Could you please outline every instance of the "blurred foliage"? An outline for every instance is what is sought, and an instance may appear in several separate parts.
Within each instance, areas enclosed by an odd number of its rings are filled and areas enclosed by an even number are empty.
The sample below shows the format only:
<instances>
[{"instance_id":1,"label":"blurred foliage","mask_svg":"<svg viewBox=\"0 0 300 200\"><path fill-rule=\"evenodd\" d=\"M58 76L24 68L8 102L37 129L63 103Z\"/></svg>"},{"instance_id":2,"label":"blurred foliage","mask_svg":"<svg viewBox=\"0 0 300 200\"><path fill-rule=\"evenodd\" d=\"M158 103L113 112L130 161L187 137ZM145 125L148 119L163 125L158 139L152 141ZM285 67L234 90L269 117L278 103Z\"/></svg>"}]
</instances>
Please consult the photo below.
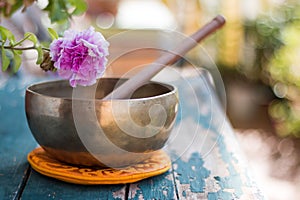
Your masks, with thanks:
<instances>
[{"instance_id":1,"label":"blurred foliage","mask_svg":"<svg viewBox=\"0 0 300 200\"><path fill-rule=\"evenodd\" d=\"M24 8L21 10L25 11L27 7L31 5L34 1L35 0L4 0L0 0L0 14L5 16L6 17L12 16L11 15L22 7Z\"/></svg>"},{"instance_id":2,"label":"blurred foliage","mask_svg":"<svg viewBox=\"0 0 300 200\"><path fill-rule=\"evenodd\" d=\"M269 15L263 15L258 17L257 21L249 21L245 23L245 39L247 43L253 44L254 54L253 63L251 68L245 71L248 73L248 77L253 78L258 78L264 81L269 76L266 76L265 66L266 66L276 50L280 48L283 44L283 43L280 37L281 29L284 28L287 22L278 21L274 21ZM249 61L246 54L244 63L245 62Z\"/></svg>"},{"instance_id":3,"label":"blurred foliage","mask_svg":"<svg viewBox=\"0 0 300 200\"><path fill-rule=\"evenodd\" d=\"M294 85L300 88L300 65L299 67L300 59L300 42L299 38L300 32L300 19L288 25L282 30L282 39L284 44L281 48L276 51L270 61L267 69L270 73L272 82L279 82L283 83L287 85Z\"/></svg>"},{"instance_id":4,"label":"blurred foliage","mask_svg":"<svg viewBox=\"0 0 300 200\"><path fill-rule=\"evenodd\" d=\"M48 0L48 4L47 5L43 10L47 12L48 12L49 19L51 20L51 23L67 23L70 18L75 15L81 15L86 11L87 7L87 3L83 0ZM32 5L36 0L0 0L0 16L9 17L18 10L22 8L22 12L26 10L26 8Z\"/></svg>"},{"instance_id":5,"label":"blurred foliage","mask_svg":"<svg viewBox=\"0 0 300 200\"><path fill-rule=\"evenodd\" d=\"M258 80L263 82L273 88L274 94L279 98L269 105L269 113L273 121L278 134L282 136L292 135L296 137L300 137L300 111L299 107L300 103L300 41L300 2L295 0L287 0L270 8L268 11L260 15L254 20L248 20L244 21L244 37L245 42L243 52L244 55L240 62L235 67L248 78L252 80Z\"/></svg>"},{"instance_id":6,"label":"blurred foliage","mask_svg":"<svg viewBox=\"0 0 300 200\"><path fill-rule=\"evenodd\" d=\"M227 1L236 3L228 7L227 3L223 9L227 20L227 24L224 28L219 36L218 51L218 57L216 61L221 70L230 70L235 69L250 80L264 83L272 88L274 93L278 98L271 103L269 107L269 114L274 122L274 126L280 136L291 136L300 137L300 0L286 0L284 1L270 3L269 7L254 18L248 19L244 16L240 9L241 5L239 1Z\"/></svg>"},{"instance_id":7,"label":"blurred foliage","mask_svg":"<svg viewBox=\"0 0 300 200\"><path fill-rule=\"evenodd\" d=\"M290 136L299 137L300 123L300 112L299 105L293 105L294 103L287 99L283 99L281 100L276 100L272 102L269 108L269 112L272 117L274 124L274 126L276 130L278 135L283 137Z\"/></svg>"},{"instance_id":8,"label":"blurred foliage","mask_svg":"<svg viewBox=\"0 0 300 200\"><path fill-rule=\"evenodd\" d=\"M50 20L51 20L51 23L59 22L62 23L66 22L74 15L79 15L83 14L86 10L87 9L87 5L85 1L83 0L49 0L49 2L46 8L43 9L46 11L48 11Z\"/></svg>"},{"instance_id":9,"label":"blurred foliage","mask_svg":"<svg viewBox=\"0 0 300 200\"><path fill-rule=\"evenodd\" d=\"M300 34L300 2L295 2L292 4L288 4L279 9L282 10L285 17L285 26L281 29L280 39L283 45L275 51L268 64L266 69L270 76L270 86L272 84L275 95L282 99L281 101L277 101L270 105L270 114L274 121L277 132L282 136L292 135L296 137L300 137L300 108L299 110L300 101L300 42L299 38Z\"/></svg>"}]
</instances>

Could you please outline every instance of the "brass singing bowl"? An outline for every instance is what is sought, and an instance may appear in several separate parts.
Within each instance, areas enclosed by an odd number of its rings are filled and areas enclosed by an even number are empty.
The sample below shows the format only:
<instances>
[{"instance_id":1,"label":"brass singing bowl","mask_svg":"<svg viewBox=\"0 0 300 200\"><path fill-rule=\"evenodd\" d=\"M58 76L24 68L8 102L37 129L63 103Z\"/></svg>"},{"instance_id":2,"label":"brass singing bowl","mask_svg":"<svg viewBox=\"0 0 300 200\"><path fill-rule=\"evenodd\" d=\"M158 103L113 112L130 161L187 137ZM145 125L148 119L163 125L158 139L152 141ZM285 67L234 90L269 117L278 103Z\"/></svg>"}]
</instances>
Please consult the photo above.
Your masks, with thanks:
<instances>
[{"instance_id":1,"label":"brass singing bowl","mask_svg":"<svg viewBox=\"0 0 300 200\"><path fill-rule=\"evenodd\" d=\"M174 124L177 112L178 102L178 98L177 89L173 86L168 84L157 82L150 82L135 91L130 99L100 100L113 90L116 84L121 84L126 79L108 78L101 78L96 87L79 87L75 89L69 86L68 81L53 81L35 84L27 88L26 93L26 115L29 126L34 137L40 146L50 155L56 159L70 164L90 166L117 167L122 167L138 163L148 158L156 151L163 148L170 135L171 130Z\"/></svg>"}]
</instances>

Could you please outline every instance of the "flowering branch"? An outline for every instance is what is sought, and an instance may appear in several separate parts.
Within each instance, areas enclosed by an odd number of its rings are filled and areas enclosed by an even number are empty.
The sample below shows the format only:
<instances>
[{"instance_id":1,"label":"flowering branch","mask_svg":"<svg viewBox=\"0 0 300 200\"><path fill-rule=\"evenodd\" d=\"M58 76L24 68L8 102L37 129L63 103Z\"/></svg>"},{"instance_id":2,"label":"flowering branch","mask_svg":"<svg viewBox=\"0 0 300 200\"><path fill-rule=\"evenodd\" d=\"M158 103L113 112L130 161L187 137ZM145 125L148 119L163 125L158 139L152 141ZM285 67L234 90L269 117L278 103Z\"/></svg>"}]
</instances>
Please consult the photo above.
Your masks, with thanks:
<instances>
[{"instance_id":1,"label":"flowering branch","mask_svg":"<svg viewBox=\"0 0 300 200\"><path fill-rule=\"evenodd\" d=\"M2 71L6 71L10 65L14 73L17 72L21 64L21 56L23 51L28 50L36 50L38 55L36 63L45 71L57 71L60 76L69 80L71 86L75 88L77 84L85 86L91 85L95 83L97 78L100 78L104 73L107 61L109 43L104 38L101 33L95 31L92 27L82 32L68 31L65 32L63 37L59 38L56 32L52 29L48 29L49 34L53 40L49 48L41 45L36 36L32 33L25 33L23 38L17 42L12 32L0 25L0 46ZM68 20L74 15L81 15L87 8L87 3L83 0L60 0L58 4L56 0L48 0L48 4L43 10L47 12L52 23L68 23ZM5 0L0 1L0 20L3 15L7 17L11 15L19 8L23 6L23 11L36 0L26 0L20 1L16 4L12 4L11 1ZM29 41L34 45L26 47L22 44L26 41Z\"/></svg>"},{"instance_id":2,"label":"flowering branch","mask_svg":"<svg viewBox=\"0 0 300 200\"><path fill-rule=\"evenodd\" d=\"M86 11L87 7L85 0L48 0L48 3L46 7L42 9L44 11L48 13L49 18L51 21L51 23L67 23L70 18L75 15L80 15L82 14ZM35 3L38 0L20 0L16 1L6 0L0 0L0 19L3 15L5 17L9 17L18 10L22 8L22 12L26 10L27 8L28 7Z\"/></svg>"},{"instance_id":3,"label":"flowering branch","mask_svg":"<svg viewBox=\"0 0 300 200\"><path fill-rule=\"evenodd\" d=\"M10 64L9 56L13 58L13 71L16 72L19 68L21 64L21 58L20 56L24 50L36 50L38 54L37 62L44 71L57 71L60 76L69 80L72 87L76 87L77 84L85 86L91 85L95 83L97 79L103 75L106 67L107 61L109 43L106 41L101 33L95 31L93 27L81 32L79 32L68 30L64 33L64 37L59 38L56 32L52 29L48 29L48 31L53 40L49 47L51 48L42 47L33 33L25 33L24 38L16 42L12 33L7 29L0 26L1 46L2 68L4 72ZM34 46L24 47L18 47L28 40L32 42ZM9 46L4 44L9 43Z\"/></svg>"}]
</instances>

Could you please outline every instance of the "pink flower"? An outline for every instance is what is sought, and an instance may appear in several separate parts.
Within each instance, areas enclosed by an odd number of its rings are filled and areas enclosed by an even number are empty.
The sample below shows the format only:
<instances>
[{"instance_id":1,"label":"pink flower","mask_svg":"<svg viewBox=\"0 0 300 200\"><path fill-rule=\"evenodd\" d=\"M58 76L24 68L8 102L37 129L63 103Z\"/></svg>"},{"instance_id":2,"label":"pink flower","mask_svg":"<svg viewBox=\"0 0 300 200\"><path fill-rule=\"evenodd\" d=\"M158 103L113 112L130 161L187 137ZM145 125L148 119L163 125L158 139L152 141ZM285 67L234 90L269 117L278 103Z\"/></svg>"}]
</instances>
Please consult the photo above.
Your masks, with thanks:
<instances>
[{"instance_id":1,"label":"pink flower","mask_svg":"<svg viewBox=\"0 0 300 200\"><path fill-rule=\"evenodd\" d=\"M50 48L50 52L51 60L54 61L54 66L57 70L59 75L64 78L69 79L70 85L75 88L77 84L84 86L87 86L96 83L96 79L100 78L103 74L105 70L107 62L108 50L109 43L104 38L101 33L94 31L94 27L91 27L85 31L79 32L71 30L65 31L63 38L59 38L51 43Z\"/></svg>"}]
</instances>

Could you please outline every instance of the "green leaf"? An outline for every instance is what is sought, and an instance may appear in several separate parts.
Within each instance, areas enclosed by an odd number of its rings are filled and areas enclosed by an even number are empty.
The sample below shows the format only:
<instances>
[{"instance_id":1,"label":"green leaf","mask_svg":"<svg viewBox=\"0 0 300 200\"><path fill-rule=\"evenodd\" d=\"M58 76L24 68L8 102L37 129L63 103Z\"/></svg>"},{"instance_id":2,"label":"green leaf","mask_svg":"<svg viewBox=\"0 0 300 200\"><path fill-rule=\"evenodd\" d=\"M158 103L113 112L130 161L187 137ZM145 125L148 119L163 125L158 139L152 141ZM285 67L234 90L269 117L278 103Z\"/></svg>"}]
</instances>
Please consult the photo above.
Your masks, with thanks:
<instances>
[{"instance_id":1,"label":"green leaf","mask_svg":"<svg viewBox=\"0 0 300 200\"><path fill-rule=\"evenodd\" d=\"M13 50L13 52L18 54L21 55L22 54L22 50Z\"/></svg>"},{"instance_id":2,"label":"green leaf","mask_svg":"<svg viewBox=\"0 0 300 200\"><path fill-rule=\"evenodd\" d=\"M4 27L2 26L0 26L0 30L1 38L5 41L8 39L12 44L15 40L15 38L12 32Z\"/></svg>"},{"instance_id":3,"label":"green leaf","mask_svg":"<svg viewBox=\"0 0 300 200\"><path fill-rule=\"evenodd\" d=\"M14 58L13 59L13 73L16 73L19 69L22 61L21 56L19 53L20 52L13 51Z\"/></svg>"},{"instance_id":4,"label":"green leaf","mask_svg":"<svg viewBox=\"0 0 300 200\"><path fill-rule=\"evenodd\" d=\"M50 28L48 28L48 32L50 35L52 39L52 40L57 39L59 38L57 37L59 37L57 33L54 29Z\"/></svg>"},{"instance_id":5,"label":"green leaf","mask_svg":"<svg viewBox=\"0 0 300 200\"><path fill-rule=\"evenodd\" d=\"M8 30L4 28L5 27L0 26L0 31L1 39L4 41L8 40L7 39L7 34L5 34L5 30L6 30ZM3 30L1 29L5 29Z\"/></svg>"},{"instance_id":6,"label":"green leaf","mask_svg":"<svg viewBox=\"0 0 300 200\"><path fill-rule=\"evenodd\" d=\"M33 42L34 45L36 45L38 41L37 37L32 33L31 32L27 32L24 34L24 38L29 37L27 39Z\"/></svg>"},{"instance_id":7,"label":"green leaf","mask_svg":"<svg viewBox=\"0 0 300 200\"><path fill-rule=\"evenodd\" d=\"M64 22L68 20L69 16L65 7L65 1L61 0L49 0L49 2L46 8L43 9L46 11L48 11L48 14L52 24L56 22L60 23Z\"/></svg>"},{"instance_id":8,"label":"green leaf","mask_svg":"<svg viewBox=\"0 0 300 200\"><path fill-rule=\"evenodd\" d=\"M7 49L6 51L2 45L1 49L1 53L2 65L2 71L6 71L10 63L10 61L6 54Z\"/></svg>"},{"instance_id":9,"label":"green leaf","mask_svg":"<svg viewBox=\"0 0 300 200\"><path fill-rule=\"evenodd\" d=\"M87 3L83 0L48 0L48 5L43 9L48 12L48 14L52 24L56 22L60 24L63 24L68 22L72 15L80 15L84 13L87 9Z\"/></svg>"},{"instance_id":10,"label":"green leaf","mask_svg":"<svg viewBox=\"0 0 300 200\"><path fill-rule=\"evenodd\" d=\"M87 3L83 0L69 0L69 3L75 8L73 12L72 11L71 15L82 15L87 9Z\"/></svg>"},{"instance_id":11,"label":"green leaf","mask_svg":"<svg viewBox=\"0 0 300 200\"><path fill-rule=\"evenodd\" d=\"M41 46L37 46L36 49L38 53L38 56L36 64L41 64L43 61L43 53L44 53Z\"/></svg>"}]
</instances>

